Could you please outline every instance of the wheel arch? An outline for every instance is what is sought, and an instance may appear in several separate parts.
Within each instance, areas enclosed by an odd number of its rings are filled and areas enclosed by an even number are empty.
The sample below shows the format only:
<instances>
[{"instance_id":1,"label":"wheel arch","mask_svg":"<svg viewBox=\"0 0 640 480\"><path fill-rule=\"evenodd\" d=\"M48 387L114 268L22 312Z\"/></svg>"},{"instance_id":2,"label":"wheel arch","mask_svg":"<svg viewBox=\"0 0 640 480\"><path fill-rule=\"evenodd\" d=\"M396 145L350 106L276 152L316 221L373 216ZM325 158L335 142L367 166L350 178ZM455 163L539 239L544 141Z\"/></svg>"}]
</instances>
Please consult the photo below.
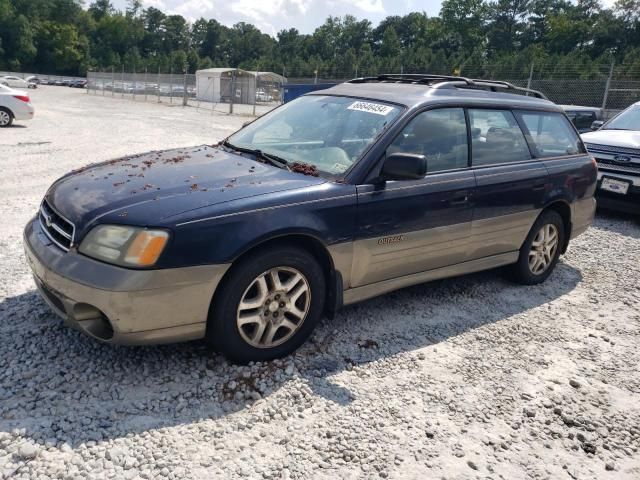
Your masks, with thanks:
<instances>
[{"instance_id":1,"label":"wheel arch","mask_svg":"<svg viewBox=\"0 0 640 480\"><path fill-rule=\"evenodd\" d=\"M343 286L341 273L335 269L333 259L324 242L317 237L309 233L283 233L262 239L246 247L238 253L232 261L230 266L223 276L212 297L210 308L212 309L218 295L235 266L247 258L273 246L287 244L301 248L311 254L318 262L322 269L325 277L326 293L324 313L331 318L342 305L342 296Z\"/></svg>"},{"instance_id":2,"label":"wheel arch","mask_svg":"<svg viewBox=\"0 0 640 480\"><path fill-rule=\"evenodd\" d=\"M565 200L558 199L551 202L543 208L541 214L546 211L555 211L560 215L563 221L564 227L565 238L561 249L561 253L565 253L568 247L570 236L571 238L572 220L572 210L570 204Z\"/></svg>"}]
</instances>

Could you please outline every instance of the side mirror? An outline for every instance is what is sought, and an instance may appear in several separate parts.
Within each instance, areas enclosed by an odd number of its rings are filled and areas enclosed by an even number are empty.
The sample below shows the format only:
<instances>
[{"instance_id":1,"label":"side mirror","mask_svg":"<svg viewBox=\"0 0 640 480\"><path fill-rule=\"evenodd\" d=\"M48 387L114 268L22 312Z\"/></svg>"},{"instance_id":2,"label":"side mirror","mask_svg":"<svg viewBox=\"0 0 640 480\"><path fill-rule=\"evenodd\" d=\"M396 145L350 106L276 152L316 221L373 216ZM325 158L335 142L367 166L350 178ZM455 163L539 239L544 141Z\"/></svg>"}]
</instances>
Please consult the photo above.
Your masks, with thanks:
<instances>
[{"instance_id":1,"label":"side mirror","mask_svg":"<svg viewBox=\"0 0 640 480\"><path fill-rule=\"evenodd\" d=\"M394 153L387 156L382 167L380 175L383 180L410 180L423 178L427 172L427 161L424 155L405 153Z\"/></svg>"},{"instance_id":2,"label":"side mirror","mask_svg":"<svg viewBox=\"0 0 640 480\"><path fill-rule=\"evenodd\" d=\"M592 122L591 127L590 127L592 131L594 131L598 130L603 126L604 122L605 121L599 120L597 120Z\"/></svg>"}]
</instances>

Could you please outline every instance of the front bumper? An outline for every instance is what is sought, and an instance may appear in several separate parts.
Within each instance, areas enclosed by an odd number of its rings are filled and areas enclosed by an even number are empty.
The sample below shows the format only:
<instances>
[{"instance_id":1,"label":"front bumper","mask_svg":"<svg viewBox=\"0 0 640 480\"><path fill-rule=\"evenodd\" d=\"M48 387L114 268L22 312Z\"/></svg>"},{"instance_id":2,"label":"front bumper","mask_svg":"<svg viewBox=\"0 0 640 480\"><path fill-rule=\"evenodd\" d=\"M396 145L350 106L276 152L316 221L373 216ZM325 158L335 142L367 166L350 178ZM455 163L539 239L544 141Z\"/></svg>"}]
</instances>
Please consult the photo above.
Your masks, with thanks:
<instances>
[{"instance_id":1,"label":"front bumper","mask_svg":"<svg viewBox=\"0 0 640 480\"><path fill-rule=\"evenodd\" d=\"M24 245L27 260L33 272L36 284L42 296L55 312L63 318L66 324L104 342L131 345L166 343L199 339L204 337L210 303L215 290L228 268L228 264L153 270L134 270L106 264L77 253L74 249L66 253L51 242L42 231L38 219L33 219L26 226L24 232Z\"/></svg>"},{"instance_id":2,"label":"front bumper","mask_svg":"<svg viewBox=\"0 0 640 480\"><path fill-rule=\"evenodd\" d=\"M599 207L606 209L614 210L637 215L640 214L640 176L636 175L630 175L598 170L598 180L596 194ZM623 194L606 191L600 188L603 177L607 177L626 181L630 183L627 194Z\"/></svg>"}]
</instances>

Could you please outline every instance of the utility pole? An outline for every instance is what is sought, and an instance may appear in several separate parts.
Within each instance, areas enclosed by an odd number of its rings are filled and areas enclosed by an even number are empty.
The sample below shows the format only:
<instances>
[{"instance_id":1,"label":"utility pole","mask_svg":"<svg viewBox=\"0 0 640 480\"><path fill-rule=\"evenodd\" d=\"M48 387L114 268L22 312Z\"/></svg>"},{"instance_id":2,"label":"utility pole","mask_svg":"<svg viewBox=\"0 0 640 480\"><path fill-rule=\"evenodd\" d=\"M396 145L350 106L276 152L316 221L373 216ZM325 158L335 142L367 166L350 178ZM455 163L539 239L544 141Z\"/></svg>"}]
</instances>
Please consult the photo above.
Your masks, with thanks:
<instances>
[{"instance_id":1,"label":"utility pole","mask_svg":"<svg viewBox=\"0 0 640 480\"><path fill-rule=\"evenodd\" d=\"M170 71L170 78L169 82L170 84L170 92L169 90L170 96L170 103L172 103L173 97L173 65L171 62Z\"/></svg>"},{"instance_id":2,"label":"utility pole","mask_svg":"<svg viewBox=\"0 0 640 480\"><path fill-rule=\"evenodd\" d=\"M606 108L607 103L610 86L613 74L614 66L614 61L612 60L610 67L609 74L606 82L604 96L603 95L602 108L603 112Z\"/></svg>"},{"instance_id":3,"label":"utility pole","mask_svg":"<svg viewBox=\"0 0 640 480\"><path fill-rule=\"evenodd\" d=\"M238 70L237 67L232 73L231 89L229 113L233 114L234 101L236 84L236 78Z\"/></svg>"},{"instance_id":4,"label":"utility pole","mask_svg":"<svg viewBox=\"0 0 640 480\"><path fill-rule=\"evenodd\" d=\"M187 98L188 100L187 91L187 79L188 65L186 61L185 62L184 68L183 89L183 106L187 106Z\"/></svg>"}]
</instances>

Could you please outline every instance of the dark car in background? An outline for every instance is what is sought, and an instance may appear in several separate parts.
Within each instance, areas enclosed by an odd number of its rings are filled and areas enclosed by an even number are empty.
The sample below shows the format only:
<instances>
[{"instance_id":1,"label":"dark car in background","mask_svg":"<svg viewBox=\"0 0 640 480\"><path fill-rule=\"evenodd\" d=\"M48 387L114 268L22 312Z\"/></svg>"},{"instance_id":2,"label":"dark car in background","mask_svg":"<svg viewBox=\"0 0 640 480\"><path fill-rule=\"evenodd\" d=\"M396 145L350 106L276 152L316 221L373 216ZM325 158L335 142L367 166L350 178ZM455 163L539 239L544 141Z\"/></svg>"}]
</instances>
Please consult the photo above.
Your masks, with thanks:
<instances>
[{"instance_id":1,"label":"dark car in background","mask_svg":"<svg viewBox=\"0 0 640 480\"><path fill-rule=\"evenodd\" d=\"M594 122L602 121L604 117L602 109L597 107L590 107L571 105L560 105L563 109L568 117L575 126L579 133L583 133L592 131Z\"/></svg>"},{"instance_id":2,"label":"dark car in background","mask_svg":"<svg viewBox=\"0 0 640 480\"><path fill-rule=\"evenodd\" d=\"M547 279L570 241L589 227L595 210L596 166L562 109L535 92L501 82L432 75L386 75L358 79L298 98L261 117L217 145L153 152L82 167L60 178L47 191L37 214L23 231L26 256L44 299L70 325L101 341L122 344L162 343L205 338L230 359L241 362L272 359L293 352L311 333L323 314L330 315L342 307L412 284L504 266L514 280L531 286Z\"/></svg>"}]
</instances>

